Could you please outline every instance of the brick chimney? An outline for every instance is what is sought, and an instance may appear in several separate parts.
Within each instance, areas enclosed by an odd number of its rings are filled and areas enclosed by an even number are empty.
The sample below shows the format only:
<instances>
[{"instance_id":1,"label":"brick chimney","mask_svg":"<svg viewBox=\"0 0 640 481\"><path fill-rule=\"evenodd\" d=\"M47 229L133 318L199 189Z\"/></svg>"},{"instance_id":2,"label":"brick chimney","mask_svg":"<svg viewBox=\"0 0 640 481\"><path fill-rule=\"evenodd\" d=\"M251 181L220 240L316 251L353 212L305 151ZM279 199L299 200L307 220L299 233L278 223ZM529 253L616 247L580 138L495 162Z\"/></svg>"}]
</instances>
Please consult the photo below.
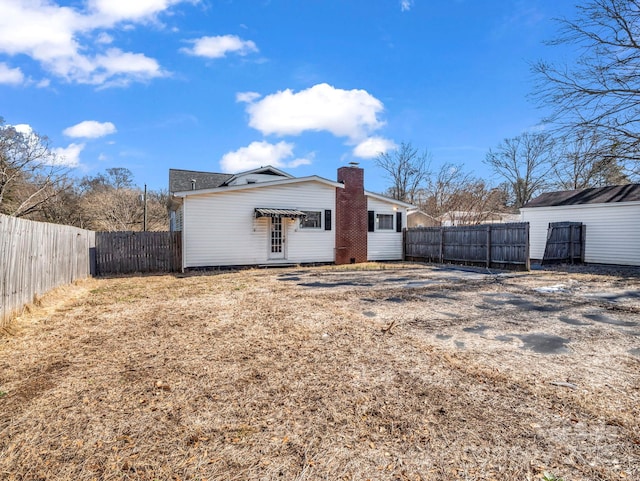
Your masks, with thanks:
<instances>
[{"instance_id":1,"label":"brick chimney","mask_svg":"<svg viewBox=\"0 0 640 481\"><path fill-rule=\"evenodd\" d=\"M367 202L364 192L364 171L353 162L349 166L339 168L337 172L337 180L345 185L345 187L336 189L336 247L335 264L343 264L367 262L367 239L368 229Z\"/></svg>"}]
</instances>

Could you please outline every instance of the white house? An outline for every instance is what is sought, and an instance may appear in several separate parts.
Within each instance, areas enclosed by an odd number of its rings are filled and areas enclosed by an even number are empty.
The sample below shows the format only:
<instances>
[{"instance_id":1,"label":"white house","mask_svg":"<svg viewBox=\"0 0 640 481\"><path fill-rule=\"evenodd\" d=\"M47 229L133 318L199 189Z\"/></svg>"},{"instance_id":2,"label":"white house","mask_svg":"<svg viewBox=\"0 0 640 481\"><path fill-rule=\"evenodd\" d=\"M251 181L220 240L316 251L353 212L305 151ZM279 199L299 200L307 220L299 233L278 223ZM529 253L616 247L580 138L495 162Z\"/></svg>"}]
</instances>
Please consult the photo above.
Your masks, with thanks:
<instances>
[{"instance_id":1,"label":"white house","mask_svg":"<svg viewBox=\"0 0 640 481\"><path fill-rule=\"evenodd\" d=\"M403 256L403 230L406 226L406 213L411 205L364 190L364 170L353 165L338 169L338 181L332 181L318 176L296 177L270 166L233 175L170 169L170 199L171 230L182 231L183 251L183 268L223 266L317 263L333 263L340 264L362 262L369 260L401 260Z\"/></svg>"},{"instance_id":2,"label":"white house","mask_svg":"<svg viewBox=\"0 0 640 481\"><path fill-rule=\"evenodd\" d=\"M535 259L543 259L548 227L550 222L582 222L586 227L585 252L585 262L590 263L629 265L640 265L640 183L617 186L545 193L534 199L521 208L522 221L530 223L530 258Z\"/></svg>"},{"instance_id":3,"label":"white house","mask_svg":"<svg viewBox=\"0 0 640 481\"><path fill-rule=\"evenodd\" d=\"M441 222L437 219L433 217L425 212L418 209L412 209L407 214L407 228L418 227L429 227L440 226Z\"/></svg>"},{"instance_id":4,"label":"white house","mask_svg":"<svg viewBox=\"0 0 640 481\"><path fill-rule=\"evenodd\" d=\"M478 211L447 211L439 217L442 226L455 226L468 225L491 224L506 223L521 222L521 218L520 214L504 212Z\"/></svg>"}]
</instances>

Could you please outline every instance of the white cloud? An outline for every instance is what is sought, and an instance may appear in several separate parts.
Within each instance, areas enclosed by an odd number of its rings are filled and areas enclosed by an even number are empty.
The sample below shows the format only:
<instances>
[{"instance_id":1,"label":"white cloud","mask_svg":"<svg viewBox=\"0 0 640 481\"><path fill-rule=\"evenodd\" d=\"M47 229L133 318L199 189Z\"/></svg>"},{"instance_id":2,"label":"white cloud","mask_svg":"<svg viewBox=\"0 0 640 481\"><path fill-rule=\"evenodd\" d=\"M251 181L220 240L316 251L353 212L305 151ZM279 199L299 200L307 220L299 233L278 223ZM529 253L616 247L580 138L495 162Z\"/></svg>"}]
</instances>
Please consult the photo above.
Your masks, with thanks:
<instances>
[{"instance_id":1,"label":"white cloud","mask_svg":"<svg viewBox=\"0 0 640 481\"><path fill-rule=\"evenodd\" d=\"M51 163L54 165L69 167L78 167L80 164L80 154L86 144L77 144L73 143L65 148L60 147L52 149L52 153L54 154L54 158Z\"/></svg>"},{"instance_id":2,"label":"white cloud","mask_svg":"<svg viewBox=\"0 0 640 481\"><path fill-rule=\"evenodd\" d=\"M385 153L396 148L397 146L392 140L379 137L370 137L359 143L353 150L353 156L361 158L368 159L377 157L381 153Z\"/></svg>"},{"instance_id":3,"label":"white cloud","mask_svg":"<svg viewBox=\"0 0 640 481\"><path fill-rule=\"evenodd\" d=\"M0 62L0 84L4 84L17 85L21 84L25 81L24 75L19 68L13 68L9 67L6 63Z\"/></svg>"},{"instance_id":4,"label":"white cloud","mask_svg":"<svg viewBox=\"0 0 640 481\"><path fill-rule=\"evenodd\" d=\"M99 138L116 132L116 128L114 124L110 122L100 122L92 120L87 120L67 128L62 132L66 136L76 138Z\"/></svg>"},{"instance_id":5,"label":"white cloud","mask_svg":"<svg viewBox=\"0 0 640 481\"><path fill-rule=\"evenodd\" d=\"M170 7L184 0L90 0L89 4L94 13L94 17L105 23L111 23L125 20L134 21L149 19L154 17L161 12L166 10Z\"/></svg>"},{"instance_id":6,"label":"white cloud","mask_svg":"<svg viewBox=\"0 0 640 481\"><path fill-rule=\"evenodd\" d=\"M105 44L105 45L113 43L114 40L112 36L105 32L101 32L96 38L96 42L100 44Z\"/></svg>"},{"instance_id":7,"label":"white cloud","mask_svg":"<svg viewBox=\"0 0 640 481\"><path fill-rule=\"evenodd\" d=\"M179 50L190 55L211 58L220 58L224 57L229 53L234 53L243 56L259 51L254 41L244 40L234 35L225 35L223 36L207 36L188 41L194 45L190 48L183 48Z\"/></svg>"},{"instance_id":8,"label":"white cloud","mask_svg":"<svg viewBox=\"0 0 640 481\"><path fill-rule=\"evenodd\" d=\"M271 134L282 135L298 135L306 131L327 131L338 137L345 137L354 142L358 142L385 124L377 118L384 108L382 102L364 90L342 90L324 83L296 93L289 89L269 95L257 102L249 103L247 110L250 116L249 125L266 135Z\"/></svg>"},{"instance_id":9,"label":"white cloud","mask_svg":"<svg viewBox=\"0 0 640 481\"><path fill-rule=\"evenodd\" d=\"M310 153L307 158L297 158L291 161L287 162L285 166L283 167L294 168L304 165L310 165L315 157L315 153Z\"/></svg>"},{"instance_id":10,"label":"white cloud","mask_svg":"<svg viewBox=\"0 0 640 481\"><path fill-rule=\"evenodd\" d=\"M222 158L220 162L223 171L228 172L239 172L269 165L276 167L288 167L292 168L311 163L311 159L299 158L289 161L285 160L293 156L293 144L282 141L276 144L272 144L266 141L254 141L248 146L226 154Z\"/></svg>"},{"instance_id":11,"label":"white cloud","mask_svg":"<svg viewBox=\"0 0 640 481\"><path fill-rule=\"evenodd\" d=\"M94 67L95 72L88 83L101 84L108 81L115 85L126 85L134 80L143 81L150 79L168 75L160 67L157 61L142 54L136 53L123 52L116 48L110 48L104 55L100 55L95 58Z\"/></svg>"},{"instance_id":12,"label":"white cloud","mask_svg":"<svg viewBox=\"0 0 640 481\"><path fill-rule=\"evenodd\" d=\"M15 131L25 136L31 136L33 133L33 128L28 124L17 124L12 127L16 130Z\"/></svg>"},{"instance_id":13,"label":"white cloud","mask_svg":"<svg viewBox=\"0 0 640 481\"><path fill-rule=\"evenodd\" d=\"M251 103L261 97L261 94L260 94L256 92L238 92L236 95L236 101L242 103Z\"/></svg>"},{"instance_id":14,"label":"white cloud","mask_svg":"<svg viewBox=\"0 0 640 481\"><path fill-rule=\"evenodd\" d=\"M414 1L412 0L400 0L401 11L406 12L404 11L408 11L412 8Z\"/></svg>"},{"instance_id":15,"label":"white cloud","mask_svg":"<svg viewBox=\"0 0 640 481\"><path fill-rule=\"evenodd\" d=\"M139 23L151 21L177 3L194 0L89 0L81 7L61 6L49 0L0 0L0 54L29 56L38 63L48 72L67 81L100 85L126 85L132 81L144 81L165 75L156 61L140 53L124 52L117 49L104 50L114 39L105 30L119 28L124 29L132 24L123 25L124 21ZM96 30L101 32L97 35L90 35Z\"/></svg>"}]
</instances>

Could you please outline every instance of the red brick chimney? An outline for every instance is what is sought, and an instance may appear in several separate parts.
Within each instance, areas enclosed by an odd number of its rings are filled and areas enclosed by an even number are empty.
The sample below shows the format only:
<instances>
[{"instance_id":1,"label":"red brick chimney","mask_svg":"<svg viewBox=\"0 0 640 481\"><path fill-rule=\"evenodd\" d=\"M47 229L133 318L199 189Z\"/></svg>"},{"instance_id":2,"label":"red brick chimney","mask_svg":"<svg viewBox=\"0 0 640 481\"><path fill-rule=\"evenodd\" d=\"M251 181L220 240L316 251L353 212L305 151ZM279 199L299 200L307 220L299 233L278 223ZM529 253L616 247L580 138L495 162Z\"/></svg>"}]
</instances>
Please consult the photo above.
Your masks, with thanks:
<instances>
[{"instance_id":1,"label":"red brick chimney","mask_svg":"<svg viewBox=\"0 0 640 481\"><path fill-rule=\"evenodd\" d=\"M348 166L339 168L337 172L337 180L345 185L345 187L336 189L336 247L335 264L341 264L367 262L367 237L368 229L367 202L364 192L364 171L354 163Z\"/></svg>"}]
</instances>

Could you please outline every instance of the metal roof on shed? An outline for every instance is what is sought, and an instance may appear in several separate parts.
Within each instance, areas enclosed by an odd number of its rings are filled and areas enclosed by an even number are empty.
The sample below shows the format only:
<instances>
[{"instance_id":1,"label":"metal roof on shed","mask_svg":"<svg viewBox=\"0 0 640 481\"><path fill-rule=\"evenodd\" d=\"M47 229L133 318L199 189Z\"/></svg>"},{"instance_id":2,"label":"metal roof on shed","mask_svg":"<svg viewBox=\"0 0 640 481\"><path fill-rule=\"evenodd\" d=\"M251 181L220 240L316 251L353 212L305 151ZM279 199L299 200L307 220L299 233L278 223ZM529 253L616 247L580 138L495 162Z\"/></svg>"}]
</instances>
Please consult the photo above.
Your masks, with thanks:
<instances>
[{"instance_id":1,"label":"metal roof on shed","mask_svg":"<svg viewBox=\"0 0 640 481\"><path fill-rule=\"evenodd\" d=\"M640 184L628 184L623 185L565 191L549 192L540 195L523 206L523 208L547 207L556 206L566 206L590 204L616 203L625 202L633 202L640 201Z\"/></svg>"}]
</instances>

